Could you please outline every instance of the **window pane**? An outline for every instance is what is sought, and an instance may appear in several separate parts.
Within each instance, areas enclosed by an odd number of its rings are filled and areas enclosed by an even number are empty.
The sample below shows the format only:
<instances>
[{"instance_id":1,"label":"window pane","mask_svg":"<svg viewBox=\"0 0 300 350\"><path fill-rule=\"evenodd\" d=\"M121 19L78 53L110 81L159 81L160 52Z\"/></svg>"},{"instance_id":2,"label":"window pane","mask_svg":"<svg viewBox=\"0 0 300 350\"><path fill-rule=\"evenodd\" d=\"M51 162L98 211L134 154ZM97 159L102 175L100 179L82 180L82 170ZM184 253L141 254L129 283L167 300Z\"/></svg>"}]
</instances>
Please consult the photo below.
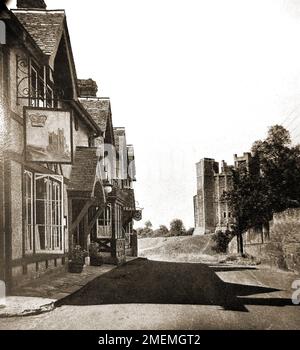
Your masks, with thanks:
<instances>
[{"instance_id":1,"label":"window pane","mask_svg":"<svg viewBox=\"0 0 300 350\"><path fill-rule=\"evenodd\" d=\"M47 192L46 189L46 180L45 178L41 178L41 179L36 180L36 198L39 199L44 199L47 197L45 197Z\"/></svg>"},{"instance_id":2,"label":"window pane","mask_svg":"<svg viewBox=\"0 0 300 350\"><path fill-rule=\"evenodd\" d=\"M63 234L62 209L62 183L55 178L49 175L49 176L40 178L36 175L36 221L37 227L36 238L38 242L37 249L43 251L43 250L48 251L62 250Z\"/></svg>"},{"instance_id":3,"label":"window pane","mask_svg":"<svg viewBox=\"0 0 300 350\"><path fill-rule=\"evenodd\" d=\"M41 200L37 200L36 203L36 224L41 225L45 225L46 223L46 204L45 202Z\"/></svg>"},{"instance_id":4,"label":"window pane","mask_svg":"<svg viewBox=\"0 0 300 350\"><path fill-rule=\"evenodd\" d=\"M25 238L24 236L25 243L25 253L29 253L33 251L33 197L33 193L32 189L33 181L33 174L25 170L24 174L24 178L25 194L24 192L25 200Z\"/></svg>"}]
</instances>

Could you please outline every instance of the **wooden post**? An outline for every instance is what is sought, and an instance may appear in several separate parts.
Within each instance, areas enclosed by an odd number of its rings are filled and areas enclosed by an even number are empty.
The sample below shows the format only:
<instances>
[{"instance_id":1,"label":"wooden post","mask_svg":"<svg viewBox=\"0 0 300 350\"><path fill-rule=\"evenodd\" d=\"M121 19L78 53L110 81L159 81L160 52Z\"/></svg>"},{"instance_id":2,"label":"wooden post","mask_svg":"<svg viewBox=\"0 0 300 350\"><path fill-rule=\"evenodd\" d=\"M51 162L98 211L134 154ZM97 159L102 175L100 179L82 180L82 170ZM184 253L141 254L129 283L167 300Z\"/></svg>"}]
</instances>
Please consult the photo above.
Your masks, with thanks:
<instances>
[{"instance_id":1,"label":"wooden post","mask_svg":"<svg viewBox=\"0 0 300 350\"><path fill-rule=\"evenodd\" d=\"M4 188L5 204L4 208L5 210L5 241L5 278L7 293L10 293L11 289L12 279L12 226L11 217L12 213L11 208L11 170L10 159L9 157L4 161L5 177L5 184Z\"/></svg>"},{"instance_id":2,"label":"wooden post","mask_svg":"<svg viewBox=\"0 0 300 350\"><path fill-rule=\"evenodd\" d=\"M89 232L88 234L88 228L89 224L88 219L88 212L87 212L84 217L84 228L83 232L84 236L84 245L83 249L87 250L88 248L88 244L87 240Z\"/></svg>"},{"instance_id":3,"label":"wooden post","mask_svg":"<svg viewBox=\"0 0 300 350\"><path fill-rule=\"evenodd\" d=\"M131 245L132 255L134 257L138 257L138 240L137 235L136 233L132 233L130 236Z\"/></svg>"},{"instance_id":4,"label":"wooden post","mask_svg":"<svg viewBox=\"0 0 300 350\"><path fill-rule=\"evenodd\" d=\"M4 210L1 209L0 212L0 280L4 280L5 278L5 242L4 231L5 233L4 224ZM4 158L1 148L0 151L0 207L4 209Z\"/></svg>"},{"instance_id":5,"label":"wooden post","mask_svg":"<svg viewBox=\"0 0 300 350\"><path fill-rule=\"evenodd\" d=\"M73 248L73 234L71 230L71 226L73 221L73 213L72 202L72 198L68 198L68 232L69 238L68 236L69 246L69 254L70 254Z\"/></svg>"},{"instance_id":6,"label":"wooden post","mask_svg":"<svg viewBox=\"0 0 300 350\"><path fill-rule=\"evenodd\" d=\"M87 201L86 203L79 214L76 218L74 222L71 223L70 227L70 231L73 232L77 227L88 211L89 207L92 205L92 201Z\"/></svg>"},{"instance_id":7,"label":"wooden post","mask_svg":"<svg viewBox=\"0 0 300 350\"><path fill-rule=\"evenodd\" d=\"M116 258L116 206L115 202L112 202L111 205L111 217L112 229L111 246L111 256L112 258Z\"/></svg>"}]
</instances>

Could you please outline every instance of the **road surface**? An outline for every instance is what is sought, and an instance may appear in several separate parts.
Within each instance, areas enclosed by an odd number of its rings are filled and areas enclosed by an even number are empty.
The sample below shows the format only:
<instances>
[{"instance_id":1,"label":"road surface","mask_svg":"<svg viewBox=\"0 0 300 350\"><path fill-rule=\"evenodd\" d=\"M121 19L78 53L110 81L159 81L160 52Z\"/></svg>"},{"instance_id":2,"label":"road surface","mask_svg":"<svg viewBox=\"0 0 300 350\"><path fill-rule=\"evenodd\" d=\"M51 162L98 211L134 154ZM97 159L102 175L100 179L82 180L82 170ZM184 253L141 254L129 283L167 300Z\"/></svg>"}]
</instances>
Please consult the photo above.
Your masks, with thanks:
<instances>
[{"instance_id":1,"label":"road surface","mask_svg":"<svg viewBox=\"0 0 300 350\"><path fill-rule=\"evenodd\" d=\"M147 330L183 329L188 330L217 329L300 329L300 307L292 304L291 297L292 290L280 286L289 285L295 276L289 273L258 271L254 268L236 267L209 266L205 264L167 262L139 259L97 278L78 292L63 300L62 305L51 312L40 315L20 318L0 319L0 329L37 330L50 330L54 329L71 330L130 330L134 329ZM267 285L261 282L260 276L266 276L268 281Z\"/></svg>"}]
</instances>

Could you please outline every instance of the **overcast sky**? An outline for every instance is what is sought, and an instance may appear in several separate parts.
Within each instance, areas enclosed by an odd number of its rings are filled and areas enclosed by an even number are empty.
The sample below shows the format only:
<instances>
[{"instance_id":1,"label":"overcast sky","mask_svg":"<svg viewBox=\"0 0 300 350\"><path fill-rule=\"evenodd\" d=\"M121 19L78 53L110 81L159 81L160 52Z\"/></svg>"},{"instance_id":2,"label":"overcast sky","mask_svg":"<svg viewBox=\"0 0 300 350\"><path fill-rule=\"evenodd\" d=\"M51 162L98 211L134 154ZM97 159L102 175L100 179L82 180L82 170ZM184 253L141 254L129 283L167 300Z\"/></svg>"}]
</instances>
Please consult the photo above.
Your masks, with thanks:
<instances>
[{"instance_id":1,"label":"overcast sky","mask_svg":"<svg viewBox=\"0 0 300 350\"><path fill-rule=\"evenodd\" d=\"M265 136L268 126L282 122L290 128L295 139L300 139L299 117L300 111L300 0L104 0L46 0L49 9L65 9L79 78L93 78L98 82L101 96L111 97L114 126L125 126L127 130L127 141L135 146L137 170L136 198L144 209L144 221L151 220L154 225L167 224L174 218L181 218L187 227L193 226L193 196L196 192L195 163L204 157L214 158L219 161L225 160L232 164L232 154L248 151L254 141Z\"/></svg>"}]
</instances>

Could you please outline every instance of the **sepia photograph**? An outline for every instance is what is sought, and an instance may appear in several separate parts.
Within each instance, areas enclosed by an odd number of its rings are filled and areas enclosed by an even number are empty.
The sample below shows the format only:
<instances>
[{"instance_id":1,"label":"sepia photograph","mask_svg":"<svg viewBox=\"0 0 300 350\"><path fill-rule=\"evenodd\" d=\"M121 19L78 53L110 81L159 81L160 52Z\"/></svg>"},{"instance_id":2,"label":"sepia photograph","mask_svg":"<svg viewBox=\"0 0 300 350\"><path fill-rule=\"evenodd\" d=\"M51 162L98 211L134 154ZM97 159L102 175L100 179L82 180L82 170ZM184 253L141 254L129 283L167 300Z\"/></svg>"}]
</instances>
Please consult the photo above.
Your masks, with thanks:
<instances>
[{"instance_id":1,"label":"sepia photograph","mask_svg":"<svg viewBox=\"0 0 300 350\"><path fill-rule=\"evenodd\" d=\"M208 346L242 342L256 345L254 335L280 341L278 330L297 335L300 327L300 0L66 0L0 0L0 336L17 341L17 332L24 331L23 338L38 331L66 331L70 345L82 342L87 346L116 345L127 348L143 345L177 345ZM51 344L59 339L44 332L44 342Z\"/></svg>"}]
</instances>

